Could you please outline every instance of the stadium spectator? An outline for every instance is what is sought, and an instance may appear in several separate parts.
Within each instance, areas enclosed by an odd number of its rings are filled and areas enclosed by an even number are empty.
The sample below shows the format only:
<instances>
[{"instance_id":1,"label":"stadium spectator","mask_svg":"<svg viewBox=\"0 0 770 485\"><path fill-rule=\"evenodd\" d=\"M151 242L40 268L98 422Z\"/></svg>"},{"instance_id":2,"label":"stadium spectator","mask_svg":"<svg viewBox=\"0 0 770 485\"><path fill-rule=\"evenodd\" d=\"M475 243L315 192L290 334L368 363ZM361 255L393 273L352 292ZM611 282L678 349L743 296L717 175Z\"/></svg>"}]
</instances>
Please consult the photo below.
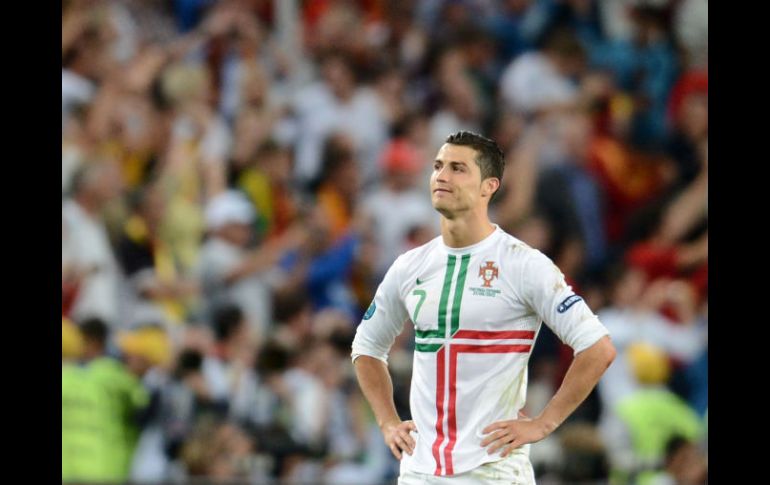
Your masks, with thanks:
<instances>
[{"instance_id":1,"label":"stadium spectator","mask_svg":"<svg viewBox=\"0 0 770 485\"><path fill-rule=\"evenodd\" d=\"M63 202L62 213L62 275L63 289L67 288L70 307L64 312L77 320L90 317L100 317L112 326L119 326L118 317L119 313L118 300L120 279L119 269L101 212L107 202L118 195L121 189L120 177L114 164L107 161L92 162L80 169L73 180L72 197Z\"/></svg>"}]
</instances>

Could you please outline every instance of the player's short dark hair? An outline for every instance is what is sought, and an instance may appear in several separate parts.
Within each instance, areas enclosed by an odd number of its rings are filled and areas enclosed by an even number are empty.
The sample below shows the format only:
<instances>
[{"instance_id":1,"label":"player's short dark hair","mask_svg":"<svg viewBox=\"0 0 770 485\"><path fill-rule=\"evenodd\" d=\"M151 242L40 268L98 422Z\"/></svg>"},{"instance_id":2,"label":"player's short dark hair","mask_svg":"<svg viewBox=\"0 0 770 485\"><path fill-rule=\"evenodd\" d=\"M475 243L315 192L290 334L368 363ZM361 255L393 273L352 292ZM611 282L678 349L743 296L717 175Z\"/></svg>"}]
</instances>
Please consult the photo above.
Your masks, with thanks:
<instances>
[{"instance_id":1,"label":"player's short dark hair","mask_svg":"<svg viewBox=\"0 0 770 485\"><path fill-rule=\"evenodd\" d=\"M492 177L497 178L502 181L505 163L504 155L502 151L495 141L478 134L468 131L459 131L449 135L446 139L445 143L469 147L476 151L475 160L481 171L481 176L482 180Z\"/></svg>"}]
</instances>

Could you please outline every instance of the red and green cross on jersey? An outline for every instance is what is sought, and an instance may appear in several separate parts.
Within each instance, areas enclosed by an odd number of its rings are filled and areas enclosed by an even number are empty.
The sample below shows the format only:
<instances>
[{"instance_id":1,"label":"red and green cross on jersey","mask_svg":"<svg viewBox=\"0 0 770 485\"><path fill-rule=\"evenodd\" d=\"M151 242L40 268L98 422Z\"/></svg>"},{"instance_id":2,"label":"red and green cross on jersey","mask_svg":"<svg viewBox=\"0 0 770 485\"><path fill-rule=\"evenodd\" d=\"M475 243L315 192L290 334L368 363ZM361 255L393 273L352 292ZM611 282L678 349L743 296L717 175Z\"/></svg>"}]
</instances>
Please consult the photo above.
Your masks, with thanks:
<instances>
[{"instance_id":1,"label":"red and green cross on jersey","mask_svg":"<svg viewBox=\"0 0 770 485\"><path fill-rule=\"evenodd\" d=\"M460 328L460 313L468 267L471 259L471 254L461 255L459 270L455 279L455 269L458 257L450 254L448 258L437 315L437 328L428 330L415 329L415 351L425 353L436 353L436 405L437 413L436 428L437 436L431 449L436 463L435 475L453 475L452 452L455 446L457 437L457 418L456 414L457 390L457 365L458 355L462 353L480 353L489 354L512 353L529 353L533 344L491 344L487 342L509 339L520 339L533 340L536 332L525 330L509 330L489 331L465 329ZM412 294L420 297L414 312L413 319L415 323L426 294L424 290L416 289ZM480 274L491 269L491 264L487 261L487 267L480 267ZM489 278L484 276L485 287ZM453 284L455 289L450 303ZM497 276L496 268L493 274Z\"/></svg>"},{"instance_id":2,"label":"red and green cross on jersey","mask_svg":"<svg viewBox=\"0 0 770 485\"><path fill-rule=\"evenodd\" d=\"M438 310L436 329L425 330L415 329L416 351L433 353L438 351L455 339L495 340L506 339L533 339L535 332L516 330L488 331L460 329L460 312L464 293L466 277L471 255L467 254L461 256L459 271L454 279L458 256L448 255L447 263ZM421 297L415 308L413 316L415 323L426 296L425 290L415 289L412 294ZM450 307L450 295L454 281L454 292ZM490 266L490 262L486 262L487 266ZM497 271L495 267L495 275Z\"/></svg>"}]
</instances>

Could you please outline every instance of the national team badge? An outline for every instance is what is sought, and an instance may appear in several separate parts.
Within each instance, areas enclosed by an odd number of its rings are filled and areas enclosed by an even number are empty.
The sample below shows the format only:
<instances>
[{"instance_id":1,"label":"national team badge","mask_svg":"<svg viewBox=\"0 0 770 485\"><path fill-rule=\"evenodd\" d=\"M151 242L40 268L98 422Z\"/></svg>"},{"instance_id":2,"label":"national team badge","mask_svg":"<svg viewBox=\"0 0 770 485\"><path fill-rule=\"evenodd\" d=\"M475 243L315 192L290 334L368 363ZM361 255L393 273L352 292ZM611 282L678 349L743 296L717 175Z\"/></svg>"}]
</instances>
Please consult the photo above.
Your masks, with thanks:
<instances>
[{"instance_id":1,"label":"national team badge","mask_svg":"<svg viewBox=\"0 0 770 485\"><path fill-rule=\"evenodd\" d=\"M493 279L498 277L499 270L492 261L486 261L486 266L481 266L479 271L479 275L483 280L484 282L482 286L487 288L491 288L491 283Z\"/></svg>"}]
</instances>

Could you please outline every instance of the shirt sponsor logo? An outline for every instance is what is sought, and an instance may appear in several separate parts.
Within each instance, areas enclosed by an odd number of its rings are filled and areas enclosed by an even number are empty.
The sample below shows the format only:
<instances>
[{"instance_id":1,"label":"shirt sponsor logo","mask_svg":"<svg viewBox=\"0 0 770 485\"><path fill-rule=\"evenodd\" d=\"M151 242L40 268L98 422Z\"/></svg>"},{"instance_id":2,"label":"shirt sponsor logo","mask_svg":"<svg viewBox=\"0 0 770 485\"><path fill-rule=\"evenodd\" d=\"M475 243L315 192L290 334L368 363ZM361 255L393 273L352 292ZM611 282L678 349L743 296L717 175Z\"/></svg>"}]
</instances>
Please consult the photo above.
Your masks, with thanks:
<instances>
[{"instance_id":1,"label":"shirt sponsor logo","mask_svg":"<svg viewBox=\"0 0 770 485\"><path fill-rule=\"evenodd\" d=\"M564 313L572 306L577 302L582 300L582 297L574 294L562 301L557 308L558 313Z\"/></svg>"},{"instance_id":2,"label":"shirt sponsor logo","mask_svg":"<svg viewBox=\"0 0 770 485\"><path fill-rule=\"evenodd\" d=\"M374 301L373 300L369 307L365 313L363 317L364 320L369 320L374 314L376 310L376 305Z\"/></svg>"},{"instance_id":3,"label":"shirt sponsor logo","mask_svg":"<svg viewBox=\"0 0 770 485\"><path fill-rule=\"evenodd\" d=\"M486 261L486 265L480 267L479 274L478 276L483 279L483 288L491 288L491 284L494 279L498 277L499 269L495 266L493 261Z\"/></svg>"}]
</instances>

